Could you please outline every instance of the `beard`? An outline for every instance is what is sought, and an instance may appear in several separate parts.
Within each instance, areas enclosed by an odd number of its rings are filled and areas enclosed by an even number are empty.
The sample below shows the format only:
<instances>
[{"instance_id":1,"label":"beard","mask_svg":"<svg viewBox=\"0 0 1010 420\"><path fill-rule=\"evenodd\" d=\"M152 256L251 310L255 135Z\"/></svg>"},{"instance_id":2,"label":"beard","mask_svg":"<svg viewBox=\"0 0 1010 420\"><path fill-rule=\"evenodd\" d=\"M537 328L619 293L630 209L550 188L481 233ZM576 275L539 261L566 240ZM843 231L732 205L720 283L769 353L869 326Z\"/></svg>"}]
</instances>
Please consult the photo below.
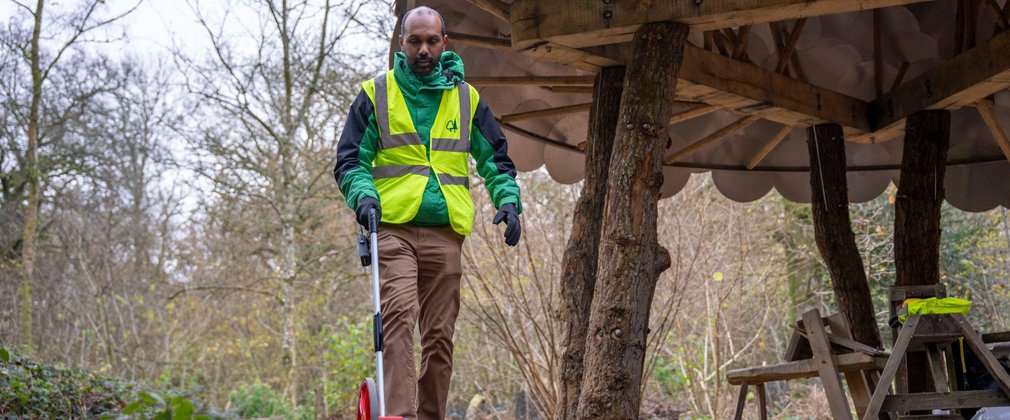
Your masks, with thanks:
<instances>
[{"instance_id":1,"label":"beard","mask_svg":"<svg viewBox=\"0 0 1010 420\"><path fill-rule=\"evenodd\" d=\"M428 76L433 74L436 70L438 61L440 57L440 53L439 56L416 57L408 61L409 66L416 76Z\"/></svg>"}]
</instances>

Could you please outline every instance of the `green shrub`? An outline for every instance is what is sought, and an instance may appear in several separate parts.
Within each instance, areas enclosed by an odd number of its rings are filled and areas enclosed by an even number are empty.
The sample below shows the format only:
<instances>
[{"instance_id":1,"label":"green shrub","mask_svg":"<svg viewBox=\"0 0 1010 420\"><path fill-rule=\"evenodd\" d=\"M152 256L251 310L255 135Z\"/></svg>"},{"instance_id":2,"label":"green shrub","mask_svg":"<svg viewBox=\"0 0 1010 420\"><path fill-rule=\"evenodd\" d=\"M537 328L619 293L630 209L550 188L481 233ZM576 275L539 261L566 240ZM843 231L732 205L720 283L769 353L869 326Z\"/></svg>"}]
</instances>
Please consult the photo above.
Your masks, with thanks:
<instances>
[{"instance_id":1,"label":"green shrub","mask_svg":"<svg viewBox=\"0 0 1010 420\"><path fill-rule=\"evenodd\" d=\"M315 418L311 406L301 406L291 407L267 384L257 380L252 384L240 387L229 394L229 399L234 410L241 418L253 418L282 416L286 419L298 420Z\"/></svg>"},{"instance_id":2,"label":"green shrub","mask_svg":"<svg viewBox=\"0 0 1010 420\"><path fill-rule=\"evenodd\" d=\"M180 420L207 420L221 416L200 414L203 410L186 396L171 394L162 395L151 391L142 391L136 383L100 377L86 371L36 363L0 347L0 418L70 418L103 419L126 418Z\"/></svg>"},{"instance_id":3,"label":"green shrub","mask_svg":"<svg viewBox=\"0 0 1010 420\"><path fill-rule=\"evenodd\" d=\"M333 331L329 335L328 346L323 356L331 370L327 387L326 403L333 413L354 413L357 406L358 387L365 377L374 377L375 373L371 318L365 318L356 322L351 322L347 317L343 317L337 321Z\"/></svg>"},{"instance_id":4,"label":"green shrub","mask_svg":"<svg viewBox=\"0 0 1010 420\"><path fill-rule=\"evenodd\" d=\"M119 381L97 377L85 371L40 364L11 353L7 349L0 348L0 415L10 415L27 418L96 418L103 414L117 411L126 405L123 397L133 392L134 385Z\"/></svg>"}]
</instances>

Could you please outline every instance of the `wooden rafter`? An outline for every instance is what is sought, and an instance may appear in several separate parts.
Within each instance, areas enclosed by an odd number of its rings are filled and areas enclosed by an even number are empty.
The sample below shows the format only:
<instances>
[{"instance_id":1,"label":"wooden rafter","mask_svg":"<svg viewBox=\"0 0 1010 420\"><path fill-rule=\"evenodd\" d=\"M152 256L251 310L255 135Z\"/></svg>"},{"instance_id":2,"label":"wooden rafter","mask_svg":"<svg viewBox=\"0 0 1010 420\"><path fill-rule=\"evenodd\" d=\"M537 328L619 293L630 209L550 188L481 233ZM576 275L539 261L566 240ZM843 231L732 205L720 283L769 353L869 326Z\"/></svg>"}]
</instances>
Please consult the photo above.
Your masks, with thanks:
<instances>
[{"instance_id":1,"label":"wooden rafter","mask_svg":"<svg viewBox=\"0 0 1010 420\"><path fill-rule=\"evenodd\" d=\"M979 45L941 64L873 101L869 105L870 124L874 131L900 130L902 120L915 112L928 109L953 109L974 104L981 99L1010 86L1010 31L1002 33Z\"/></svg>"},{"instance_id":2,"label":"wooden rafter","mask_svg":"<svg viewBox=\"0 0 1010 420\"><path fill-rule=\"evenodd\" d=\"M697 152L706 148L732 134L750 125L759 119L753 115L748 115L718 130L682 149L678 151L664 160L664 164L670 165L679 161Z\"/></svg>"},{"instance_id":3,"label":"wooden rafter","mask_svg":"<svg viewBox=\"0 0 1010 420\"><path fill-rule=\"evenodd\" d=\"M587 94L593 94L593 86L545 86L544 88L552 92L559 93Z\"/></svg>"},{"instance_id":4,"label":"wooden rafter","mask_svg":"<svg viewBox=\"0 0 1010 420\"><path fill-rule=\"evenodd\" d=\"M749 162L747 165L747 169L752 170L788 136L795 127L791 126L784 126L780 131L775 134Z\"/></svg>"},{"instance_id":5,"label":"wooden rafter","mask_svg":"<svg viewBox=\"0 0 1010 420\"><path fill-rule=\"evenodd\" d=\"M805 25L806 19L804 18L797 20L791 32L787 32L789 39L783 46L779 53L779 60L776 67L776 73L784 73L788 65L791 60L797 60L795 53L795 49L799 39L799 37ZM799 67L797 64L797 74L799 74ZM777 33L782 34L781 29ZM781 34L778 39L782 39Z\"/></svg>"},{"instance_id":6,"label":"wooden rafter","mask_svg":"<svg viewBox=\"0 0 1010 420\"><path fill-rule=\"evenodd\" d=\"M827 122L836 122L846 129L846 139L852 139L871 130L867 118L867 102L850 96L767 70L756 65L735 60L691 45L687 45L679 77L676 94L679 99L705 103L743 114L753 114L765 119L785 125L806 126ZM553 61L592 71L605 67L627 63L629 59L626 49L616 46L590 51L557 46L551 44L524 51L525 56ZM594 53L607 53L603 57Z\"/></svg>"},{"instance_id":7,"label":"wooden rafter","mask_svg":"<svg viewBox=\"0 0 1010 420\"><path fill-rule=\"evenodd\" d=\"M737 59L742 59L746 57L746 50L751 29L751 25L745 25L739 29L739 31L737 34L737 41L734 47L732 58ZM742 61L748 61L747 59Z\"/></svg>"},{"instance_id":8,"label":"wooden rafter","mask_svg":"<svg viewBox=\"0 0 1010 420\"><path fill-rule=\"evenodd\" d=\"M459 33L453 32L447 32L449 40L449 44L469 45L497 50L504 51L512 51L512 45L510 40L499 38L485 37Z\"/></svg>"},{"instance_id":9,"label":"wooden rafter","mask_svg":"<svg viewBox=\"0 0 1010 420\"><path fill-rule=\"evenodd\" d=\"M741 62L693 47L688 47L680 73L681 81L678 85L678 97L685 99L694 99L744 114L752 114L784 125L805 126L826 122L834 122L850 129L853 134L869 131L869 125L866 120L866 102L846 95L767 70L753 64Z\"/></svg>"},{"instance_id":10,"label":"wooden rafter","mask_svg":"<svg viewBox=\"0 0 1010 420\"><path fill-rule=\"evenodd\" d=\"M586 86L593 87L594 76L529 76L513 77L491 76L479 76L475 77L469 77L465 80L473 85L482 86Z\"/></svg>"},{"instance_id":11,"label":"wooden rafter","mask_svg":"<svg viewBox=\"0 0 1010 420\"><path fill-rule=\"evenodd\" d=\"M517 121L545 117L569 114L588 111L591 107L592 103L581 103L583 104L578 104L530 111L504 115L499 119L504 123L509 123Z\"/></svg>"},{"instance_id":12,"label":"wooden rafter","mask_svg":"<svg viewBox=\"0 0 1010 420\"><path fill-rule=\"evenodd\" d=\"M892 91L902 84L904 78L910 66L910 62L904 60L894 80L893 81L889 91Z\"/></svg>"},{"instance_id":13,"label":"wooden rafter","mask_svg":"<svg viewBox=\"0 0 1010 420\"><path fill-rule=\"evenodd\" d=\"M1007 160L1010 161L1010 140L996 118L992 108L992 104L987 98L976 102L976 108L986 124L993 136L995 141L999 146Z\"/></svg>"},{"instance_id":14,"label":"wooden rafter","mask_svg":"<svg viewBox=\"0 0 1010 420\"><path fill-rule=\"evenodd\" d=\"M469 0L472 4L485 11L506 22L509 22L509 13L508 6L496 0Z\"/></svg>"},{"instance_id":15,"label":"wooden rafter","mask_svg":"<svg viewBox=\"0 0 1010 420\"><path fill-rule=\"evenodd\" d=\"M688 120L712 113L720 109L718 106L703 104L699 105L672 115L668 120L668 124L675 124L679 122Z\"/></svg>"},{"instance_id":16,"label":"wooden rafter","mask_svg":"<svg viewBox=\"0 0 1010 420\"><path fill-rule=\"evenodd\" d=\"M688 1L606 2L598 0L572 0L563 2L552 0L516 0L510 7L513 39L519 49L546 41L575 48L628 42L638 27L647 22L674 21L688 24L695 30L710 30L744 26L783 20L866 10L921 2L926 0L752 0Z\"/></svg>"}]
</instances>

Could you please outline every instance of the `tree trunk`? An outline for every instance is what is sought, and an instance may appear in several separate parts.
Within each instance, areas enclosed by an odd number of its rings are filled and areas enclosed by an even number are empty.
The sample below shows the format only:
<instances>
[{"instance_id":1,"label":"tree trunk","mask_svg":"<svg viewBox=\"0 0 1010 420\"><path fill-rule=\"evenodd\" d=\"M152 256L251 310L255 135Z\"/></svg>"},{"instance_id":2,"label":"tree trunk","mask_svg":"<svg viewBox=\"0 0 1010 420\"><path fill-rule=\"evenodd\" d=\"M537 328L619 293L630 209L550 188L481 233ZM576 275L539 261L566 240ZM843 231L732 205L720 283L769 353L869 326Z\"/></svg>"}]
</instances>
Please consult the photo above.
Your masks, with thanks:
<instances>
[{"instance_id":1,"label":"tree trunk","mask_svg":"<svg viewBox=\"0 0 1010 420\"><path fill-rule=\"evenodd\" d=\"M842 128L836 124L823 124L808 128L808 146L810 158L812 205L815 237L818 248L831 276L833 290L840 310L850 325L855 340L873 347L883 348L874 313L871 296L860 254L851 228L848 207L845 149Z\"/></svg>"},{"instance_id":2,"label":"tree trunk","mask_svg":"<svg viewBox=\"0 0 1010 420\"><path fill-rule=\"evenodd\" d=\"M19 314L19 342L24 352L31 354L33 342L33 306L32 291L36 248L35 243L38 222L40 170L38 163L37 150L39 141L38 134L43 77L41 70L39 46L44 0L38 0L34 16L35 20L31 41L30 57L32 77L32 93L27 131L26 166L28 193L22 241L22 273L18 290Z\"/></svg>"},{"instance_id":3,"label":"tree trunk","mask_svg":"<svg viewBox=\"0 0 1010 420\"><path fill-rule=\"evenodd\" d=\"M682 23L660 22L643 25L635 34L631 63L627 70L608 182L597 279L587 333L584 375L577 416L586 419L637 418L639 414L640 392L650 308L659 274L671 265L669 254L657 241L657 207L663 176L661 171L663 155L667 141L667 121L671 112L684 44L689 28Z\"/></svg>"},{"instance_id":4,"label":"tree trunk","mask_svg":"<svg viewBox=\"0 0 1010 420\"><path fill-rule=\"evenodd\" d=\"M905 142L896 202L894 249L897 286L930 285L939 283L939 267L940 213L944 196L943 185L949 141L950 115L948 111L920 111L909 116L906 121Z\"/></svg>"},{"instance_id":5,"label":"tree trunk","mask_svg":"<svg viewBox=\"0 0 1010 420\"><path fill-rule=\"evenodd\" d=\"M596 282L598 251L601 233L601 224L614 139L618 118L625 70L623 66L602 69L596 79L593 102L594 106L590 109L588 143L586 151L586 177L583 189L574 212L571 232L562 264L563 270L560 293L560 320L564 329L561 345L563 350L559 382L562 387L554 419L559 420L570 419L576 415L582 380L586 333L588 327L590 307Z\"/></svg>"},{"instance_id":6,"label":"tree trunk","mask_svg":"<svg viewBox=\"0 0 1010 420\"><path fill-rule=\"evenodd\" d=\"M896 286L930 285L939 284L939 267L940 213L944 196L944 180L949 142L950 114L948 110L919 111L907 117L899 185L895 205L894 254L896 273ZM931 390L928 362L923 352L909 352L906 358L909 392L926 392Z\"/></svg>"}]
</instances>

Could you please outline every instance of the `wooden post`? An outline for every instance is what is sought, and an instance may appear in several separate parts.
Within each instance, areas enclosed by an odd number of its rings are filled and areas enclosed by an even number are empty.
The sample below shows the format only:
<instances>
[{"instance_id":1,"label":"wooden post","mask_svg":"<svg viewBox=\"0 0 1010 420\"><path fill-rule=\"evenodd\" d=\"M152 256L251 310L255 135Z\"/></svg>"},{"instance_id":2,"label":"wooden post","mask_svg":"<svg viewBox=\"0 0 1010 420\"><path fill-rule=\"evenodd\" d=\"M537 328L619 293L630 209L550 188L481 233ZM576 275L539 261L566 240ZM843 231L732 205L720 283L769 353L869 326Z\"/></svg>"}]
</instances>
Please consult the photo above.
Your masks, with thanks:
<instances>
[{"instance_id":1,"label":"wooden post","mask_svg":"<svg viewBox=\"0 0 1010 420\"><path fill-rule=\"evenodd\" d=\"M939 283L939 267L940 212L944 196L944 180L949 142L950 113L943 110L918 111L907 118L899 185L895 205L894 254L896 273L896 286L932 285ZM910 352L906 357L908 392L929 392L929 366L924 354L920 352Z\"/></svg>"},{"instance_id":2,"label":"wooden post","mask_svg":"<svg viewBox=\"0 0 1010 420\"><path fill-rule=\"evenodd\" d=\"M845 315L855 340L876 348L883 348L872 305L872 299L858 248L851 228L848 206L845 151L844 139L841 126L834 124L823 124L808 128L808 148L810 156L812 203L815 239L821 255L831 275L832 285L840 311Z\"/></svg>"},{"instance_id":3,"label":"wooden post","mask_svg":"<svg viewBox=\"0 0 1010 420\"><path fill-rule=\"evenodd\" d=\"M586 150L586 178L573 215L572 229L562 263L563 271L560 288L560 320L564 330L561 343L562 357L559 382L561 386L560 398L554 418L560 420L574 418L577 410L583 372L583 361L590 308L596 282L598 251L602 229L601 224L614 139L618 119L625 68L619 66L604 68L598 73L594 89L593 106L590 110L588 135L589 143Z\"/></svg>"},{"instance_id":4,"label":"wooden post","mask_svg":"<svg viewBox=\"0 0 1010 420\"><path fill-rule=\"evenodd\" d=\"M663 178L662 160L667 138L667 120L671 114L677 80L689 27L683 23L658 22L644 25L635 33L631 60L627 68L611 165L603 217L603 231L599 254L597 282L592 303L586 346L584 378L576 417L586 419L633 419L639 416L640 394L650 308L659 274L670 266L670 255L657 241L657 205Z\"/></svg>"}]
</instances>

